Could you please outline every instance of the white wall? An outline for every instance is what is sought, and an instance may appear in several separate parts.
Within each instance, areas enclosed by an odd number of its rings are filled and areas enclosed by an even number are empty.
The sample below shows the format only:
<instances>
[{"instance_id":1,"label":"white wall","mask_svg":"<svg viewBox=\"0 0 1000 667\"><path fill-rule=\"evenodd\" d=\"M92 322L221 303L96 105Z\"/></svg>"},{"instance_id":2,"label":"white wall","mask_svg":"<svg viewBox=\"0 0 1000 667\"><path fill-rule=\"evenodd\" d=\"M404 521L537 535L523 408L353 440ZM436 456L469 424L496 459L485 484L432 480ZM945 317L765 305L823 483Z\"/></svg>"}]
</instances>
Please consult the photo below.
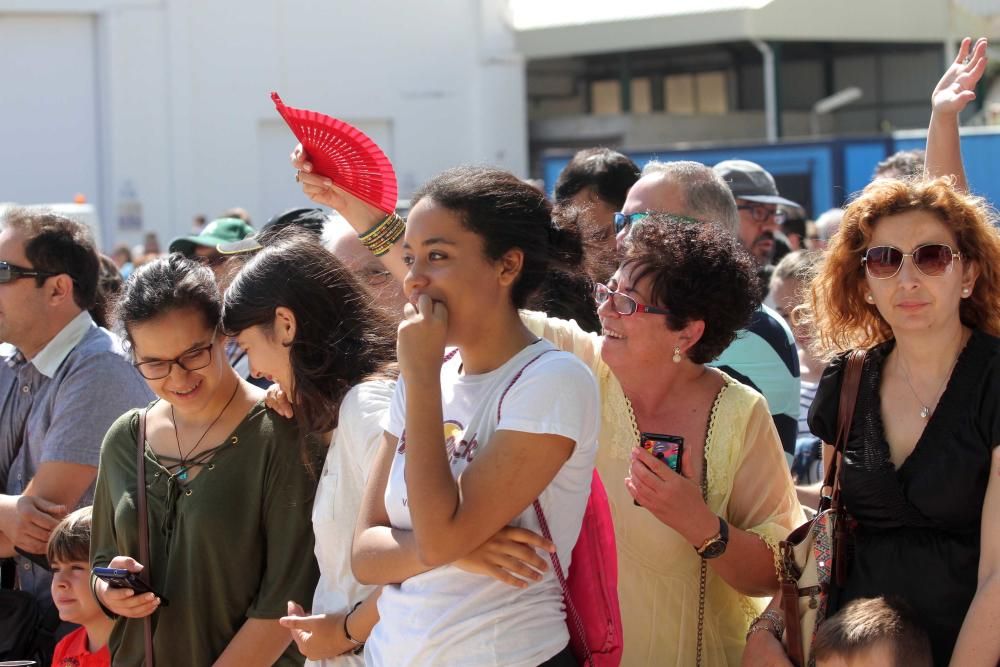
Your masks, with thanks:
<instances>
[{"instance_id":1,"label":"white wall","mask_svg":"<svg viewBox=\"0 0 1000 667\"><path fill-rule=\"evenodd\" d=\"M253 0L87 0L79 2L0 0L0 74L37 60L48 76L0 76L6 91L0 110L0 130L5 155L25 155L40 141L42 154L53 151L41 129L54 123L78 129L83 148L74 147L70 169L47 157L27 171L19 160L0 160L0 200L65 200L80 190L99 206L107 240L138 242L142 232L119 230L119 215L141 205L144 229L157 231L163 241L188 231L194 214L213 216L234 205L249 209L257 225L286 207L309 205L294 183L286 158L295 141L275 113L268 93L276 89L288 105L315 109L358 125L383 146L396 168L402 197L442 169L462 163L489 163L527 175L527 146L523 65L504 22L505 0ZM67 191L66 182L84 172L92 179ZM77 110L90 95L91 118L81 118ZM73 33L57 41L52 22ZM91 79L71 74L89 67Z\"/></svg>"},{"instance_id":2,"label":"white wall","mask_svg":"<svg viewBox=\"0 0 1000 667\"><path fill-rule=\"evenodd\" d=\"M70 202L78 192L94 198L99 188L97 99L96 24L93 15L5 15L0 12L0 133L0 150L5 158L0 161L0 202L39 203Z\"/></svg>"}]
</instances>

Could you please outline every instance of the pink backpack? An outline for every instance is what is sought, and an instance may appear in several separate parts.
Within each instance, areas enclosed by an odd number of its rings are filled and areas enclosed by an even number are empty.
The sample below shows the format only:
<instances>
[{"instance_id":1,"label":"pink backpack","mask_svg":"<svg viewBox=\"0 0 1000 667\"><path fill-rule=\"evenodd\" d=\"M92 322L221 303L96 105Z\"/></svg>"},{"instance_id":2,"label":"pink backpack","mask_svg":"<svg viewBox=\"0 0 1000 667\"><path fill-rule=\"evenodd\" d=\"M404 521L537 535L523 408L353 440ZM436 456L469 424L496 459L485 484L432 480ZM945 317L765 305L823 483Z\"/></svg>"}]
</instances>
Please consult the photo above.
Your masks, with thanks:
<instances>
[{"instance_id":1,"label":"pink backpack","mask_svg":"<svg viewBox=\"0 0 1000 667\"><path fill-rule=\"evenodd\" d=\"M568 578L564 572L557 553L550 553L552 565L563 592L571 649L579 664L588 667L617 667L621 662L624 640L617 588L617 560L615 534L607 495L596 468L593 472L590 493L577 542L572 552L571 568ZM499 424L504 397L528 366L542 356L543 352L526 363L507 386L498 404L497 419ZM537 498L533 504L544 538L552 541L547 521Z\"/></svg>"}]
</instances>

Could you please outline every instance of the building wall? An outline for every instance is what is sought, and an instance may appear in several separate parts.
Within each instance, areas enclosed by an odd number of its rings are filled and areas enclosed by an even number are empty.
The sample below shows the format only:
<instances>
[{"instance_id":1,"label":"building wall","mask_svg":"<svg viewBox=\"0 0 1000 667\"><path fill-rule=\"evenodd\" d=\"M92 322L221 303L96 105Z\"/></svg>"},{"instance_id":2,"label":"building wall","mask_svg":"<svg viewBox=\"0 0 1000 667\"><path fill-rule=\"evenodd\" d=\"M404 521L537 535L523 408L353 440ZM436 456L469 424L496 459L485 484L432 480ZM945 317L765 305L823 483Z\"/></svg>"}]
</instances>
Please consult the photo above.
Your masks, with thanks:
<instances>
[{"instance_id":1,"label":"building wall","mask_svg":"<svg viewBox=\"0 0 1000 667\"><path fill-rule=\"evenodd\" d=\"M66 201L79 191L99 207L107 246L117 239L137 244L143 231L119 228L140 210L142 228L157 231L162 241L188 231L194 214L213 216L234 205L249 209L257 225L287 207L309 205L294 181L287 159L295 140L275 112L268 93L276 89L288 105L315 109L357 125L380 143L396 167L402 199L439 170L462 163L489 163L527 176L526 119L523 64L504 21L505 0L444 0L343 2L206 0L0 0L0 69L7 99L21 101L0 106L0 137L6 154L22 156L0 167L0 201Z\"/></svg>"}]
</instances>

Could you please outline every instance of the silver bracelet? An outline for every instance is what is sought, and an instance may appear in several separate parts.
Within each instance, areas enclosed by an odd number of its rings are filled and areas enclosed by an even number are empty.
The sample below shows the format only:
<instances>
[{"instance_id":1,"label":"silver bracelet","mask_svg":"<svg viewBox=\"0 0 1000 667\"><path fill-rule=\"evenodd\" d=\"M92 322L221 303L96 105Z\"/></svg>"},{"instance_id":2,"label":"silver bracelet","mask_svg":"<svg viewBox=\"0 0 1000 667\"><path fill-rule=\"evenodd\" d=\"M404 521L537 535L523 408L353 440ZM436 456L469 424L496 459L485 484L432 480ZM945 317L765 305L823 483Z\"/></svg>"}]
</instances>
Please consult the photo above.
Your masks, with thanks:
<instances>
[{"instance_id":1,"label":"silver bracelet","mask_svg":"<svg viewBox=\"0 0 1000 667\"><path fill-rule=\"evenodd\" d=\"M760 631L767 631L775 637L779 641L781 641L785 626L784 619L779 613L771 609L766 610L751 623L746 635L747 640L753 634Z\"/></svg>"}]
</instances>

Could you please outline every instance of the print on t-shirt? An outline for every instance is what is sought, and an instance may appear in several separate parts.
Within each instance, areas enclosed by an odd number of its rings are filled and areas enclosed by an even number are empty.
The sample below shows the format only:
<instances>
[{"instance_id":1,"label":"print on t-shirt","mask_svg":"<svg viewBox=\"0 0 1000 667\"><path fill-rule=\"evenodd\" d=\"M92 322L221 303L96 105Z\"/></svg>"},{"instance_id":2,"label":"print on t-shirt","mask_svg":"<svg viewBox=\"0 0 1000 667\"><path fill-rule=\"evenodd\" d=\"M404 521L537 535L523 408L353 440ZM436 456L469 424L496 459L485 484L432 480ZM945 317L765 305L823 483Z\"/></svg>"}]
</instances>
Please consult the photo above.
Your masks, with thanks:
<instances>
[{"instance_id":1,"label":"print on t-shirt","mask_svg":"<svg viewBox=\"0 0 1000 667\"><path fill-rule=\"evenodd\" d=\"M464 426L457 420L450 419L443 422L446 452L450 462L453 466L463 461L470 463L474 460L479 444L474 434L470 441L464 438ZM404 455L406 450L405 430L399 441L397 452L398 457ZM403 506L408 506L408 498L403 496L402 501Z\"/></svg>"},{"instance_id":2,"label":"print on t-shirt","mask_svg":"<svg viewBox=\"0 0 1000 667\"><path fill-rule=\"evenodd\" d=\"M448 419L443 422L446 452L452 465L456 464L463 460L467 463L471 463L475 457L479 444L474 434L470 441L464 438L464 426L457 420ZM396 455L404 455L406 450L406 437L405 430L400 439Z\"/></svg>"}]
</instances>

